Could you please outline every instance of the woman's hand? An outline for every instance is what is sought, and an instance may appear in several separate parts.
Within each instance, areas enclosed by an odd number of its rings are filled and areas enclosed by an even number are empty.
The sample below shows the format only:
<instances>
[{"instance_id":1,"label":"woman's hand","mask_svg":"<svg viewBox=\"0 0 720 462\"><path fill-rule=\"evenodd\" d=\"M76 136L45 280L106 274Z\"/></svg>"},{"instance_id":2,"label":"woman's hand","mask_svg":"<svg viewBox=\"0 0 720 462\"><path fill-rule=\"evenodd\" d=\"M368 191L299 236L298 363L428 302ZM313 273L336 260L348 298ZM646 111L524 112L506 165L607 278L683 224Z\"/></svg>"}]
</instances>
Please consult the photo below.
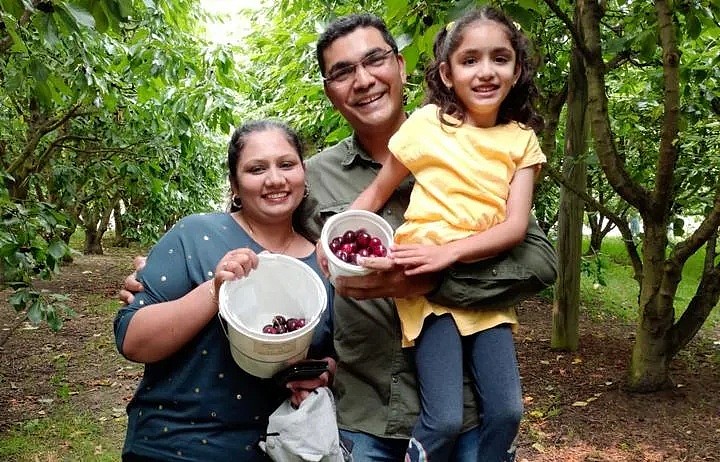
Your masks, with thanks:
<instances>
[{"instance_id":1,"label":"woman's hand","mask_svg":"<svg viewBox=\"0 0 720 462\"><path fill-rule=\"evenodd\" d=\"M335 373L337 365L335 360L330 357L322 358L328 362L328 371L323 373L318 378L292 381L287 382L286 386L291 392L290 400L292 405L296 408L299 407L300 403L310 395L316 388L323 387L329 387L332 383Z\"/></svg>"},{"instance_id":2,"label":"woman's hand","mask_svg":"<svg viewBox=\"0 0 720 462\"><path fill-rule=\"evenodd\" d=\"M252 270L257 268L258 262L258 257L256 253L248 248L241 248L230 251L221 258L216 267L213 285L214 291L213 293L216 303L220 287L223 282L239 279L248 275Z\"/></svg>"}]
</instances>

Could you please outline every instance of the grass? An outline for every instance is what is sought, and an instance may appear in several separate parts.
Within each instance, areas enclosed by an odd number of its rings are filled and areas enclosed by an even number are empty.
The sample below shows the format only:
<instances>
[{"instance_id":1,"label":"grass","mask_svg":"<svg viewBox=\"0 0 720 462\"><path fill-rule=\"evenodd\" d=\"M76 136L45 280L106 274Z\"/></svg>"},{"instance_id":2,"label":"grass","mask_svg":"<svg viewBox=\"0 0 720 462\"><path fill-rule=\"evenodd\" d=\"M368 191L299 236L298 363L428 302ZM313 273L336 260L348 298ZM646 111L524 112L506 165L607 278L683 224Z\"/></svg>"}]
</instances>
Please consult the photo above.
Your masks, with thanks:
<instances>
[{"instance_id":1,"label":"grass","mask_svg":"<svg viewBox=\"0 0 720 462\"><path fill-rule=\"evenodd\" d=\"M631 323L637 322L638 314L637 298L639 291L638 283L634 280L631 266L622 240L618 237L605 237L600 253L594 257L586 257L585 263L590 269L590 275L584 275L581 282L581 303L588 314L597 319L617 319ZM684 266L682 280L678 288L675 298L676 319L680 316L695 293L702 270L705 253L703 248L690 258ZM720 304L718 304L705 322L704 329L720 325ZM604 285L598 283L598 279L604 279ZM583 245L588 248L587 238Z\"/></svg>"},{"instance_id":2,"label":"grass","mask_svg":"<svg viewBox=\"0 0 720 462\"><path fill-rule=\"evenodd\" d=\"M4 434L0 442L0 460L6 461L27 462L45 461L49 462L62 461L85 462L83 461L104 462L116 461L120 459L116 435L124 433L124 420L120 418L101 421L90 413L81 412L64 403L45 418L27 420L17 425Z\"/></svg>"}]
</instances>

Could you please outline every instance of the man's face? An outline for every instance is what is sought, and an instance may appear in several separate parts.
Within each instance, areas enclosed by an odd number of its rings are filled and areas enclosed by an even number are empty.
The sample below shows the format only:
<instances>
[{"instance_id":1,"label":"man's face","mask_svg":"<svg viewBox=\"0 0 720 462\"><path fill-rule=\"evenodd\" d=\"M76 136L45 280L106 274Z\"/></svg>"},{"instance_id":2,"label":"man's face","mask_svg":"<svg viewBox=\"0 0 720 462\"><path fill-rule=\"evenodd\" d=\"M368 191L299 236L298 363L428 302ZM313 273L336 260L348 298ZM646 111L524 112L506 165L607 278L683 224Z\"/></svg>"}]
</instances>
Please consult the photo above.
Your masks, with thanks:
<instances>
[{"instance_id":1,"label":"man's face","mask_svg":"<svg viewBox=\"0 0 720 462\"><path fill-rule=\"evenodd\" d=\"M325 92L332 103L357 132L366 132L376 128L382 130L397 129L404 119L404 112L402 100L402 92L406 77L404 58L391 52L382 63L375 58L391 48L384 40L380 32L373 27L357 28L351 33L335 40L323 53L325 61L325 76L331 76L339 69L344 69L355 64L354 72L341 81L325 81ZM363 59L368 65L359 64Z\"/></svg>"}]
</instances>

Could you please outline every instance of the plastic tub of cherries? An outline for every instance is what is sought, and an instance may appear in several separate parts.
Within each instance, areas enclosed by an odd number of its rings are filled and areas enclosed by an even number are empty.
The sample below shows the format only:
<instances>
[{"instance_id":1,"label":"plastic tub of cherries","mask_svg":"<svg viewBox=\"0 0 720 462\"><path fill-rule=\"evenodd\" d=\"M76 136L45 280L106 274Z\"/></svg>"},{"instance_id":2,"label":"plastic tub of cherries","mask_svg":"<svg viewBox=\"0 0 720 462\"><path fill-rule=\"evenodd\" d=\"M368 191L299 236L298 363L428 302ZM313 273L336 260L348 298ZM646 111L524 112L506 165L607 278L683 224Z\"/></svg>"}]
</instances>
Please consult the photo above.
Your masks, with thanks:
<instances>
[{"instance_id":1,"label":"plastic tub of cherries","mask_svg":"<svg viewBox=\"0 0 720 462\"><path fill-rule=\"evenodd\" d=\"M372 271L358 265L356 261L357 257L379 257L387 255L387 250L393 239L393 229L383 218L374 213L362 210L349 210L335 215L328 219L322 230L321 237L321 244L328 261L331 282L337 276L359 276L367 274Z\"/></svg>"}]
</instances>

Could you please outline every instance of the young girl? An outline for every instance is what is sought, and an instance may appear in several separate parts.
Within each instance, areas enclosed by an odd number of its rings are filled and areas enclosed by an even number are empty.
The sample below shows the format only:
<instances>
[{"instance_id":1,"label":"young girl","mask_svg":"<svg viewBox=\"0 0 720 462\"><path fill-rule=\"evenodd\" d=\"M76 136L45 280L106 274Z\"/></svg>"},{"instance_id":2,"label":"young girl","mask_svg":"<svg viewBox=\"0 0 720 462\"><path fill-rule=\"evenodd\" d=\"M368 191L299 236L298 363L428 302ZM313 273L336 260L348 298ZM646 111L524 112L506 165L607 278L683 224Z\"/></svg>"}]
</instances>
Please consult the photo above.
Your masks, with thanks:
<instances>
[{"instance_id":1,"label":"young girl","mask_svg":"<svg viewBox=\"0 0 720 462\"><path fill-rule=\"evenodd\" d=\"M526 234L536 173L546 160L533 130L543 123L530 104L536 93L526 39L509 18L497 10L485 8L471 11L439 33L434 44L435 60L426 72L427 104L412 114L388 143L392 154L373 183L354 201L352 208L377 211L409 172L416 180L403 225L396 231L392 257L397 264L405 266L407 275L439 271L455 263L467 263L497 255L521 242ZM482 409L480 452L486 462L513 460L513 444L522 414L521 386L512 335L517 319L513 308L498 310L462 310L433 304L423 297L396 300L402 327L403 346L414 345L422 410L409 444L406 460L447 461L462 424L462 363L466 359Z\"/></svg>"}]
</instances>

